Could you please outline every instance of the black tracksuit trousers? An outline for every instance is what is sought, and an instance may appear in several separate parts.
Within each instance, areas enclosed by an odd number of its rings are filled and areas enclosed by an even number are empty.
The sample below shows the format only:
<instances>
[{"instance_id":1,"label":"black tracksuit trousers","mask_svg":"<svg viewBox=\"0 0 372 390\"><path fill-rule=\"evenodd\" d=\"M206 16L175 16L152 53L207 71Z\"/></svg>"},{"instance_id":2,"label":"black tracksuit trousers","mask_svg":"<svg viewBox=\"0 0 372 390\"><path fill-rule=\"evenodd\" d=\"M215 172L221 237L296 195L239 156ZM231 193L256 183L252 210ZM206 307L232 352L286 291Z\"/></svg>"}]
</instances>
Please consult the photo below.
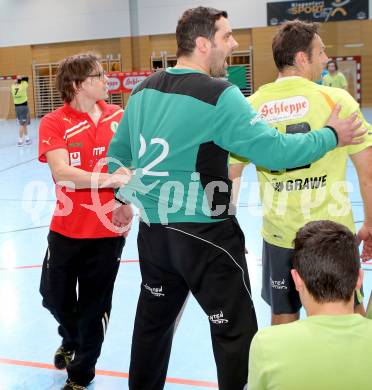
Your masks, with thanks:
<instances>
[{"instance_id":1,"label":"black tracksuit trousers","mask_svg":"<svg viewBox=\"0 0 372 390\"><path fill-rule=\"evenodd\" d=\"M219 390L242 390L247 383L249 350L251 341L257 330L257 321L250 293L250 285L245 256L244 236L235 218L220 222L210 223L171 223L166 226L155 224L148 226L141 221L138 236L138 245L142 278L141 290L137 308L132 344L129 383L129 390L163 390L168 366L175 321L190 290L209 319L214 354L217 367Z\"/></svg>"},{"instance_id":2,"label":"black tracksuit trousers","mask_svg":"<svg viewBox=\"0 0 372 390\"><path fill-rule=\"evenodd\" d=\"M100 353L105 334L109 321L114 284L120 263L120 259L125 240L123 237L88 239L75 239L50 231L48 238L48 247L43 266L40 287L40 292L43 298L43 304L53 315L59 324L58 332L62 337L62 344L66 349L75 351L74 358L67 367L68 377L73 381L84 386L88 385L93 379L95 375L95 365Z\"/></svg>"}]
</instances>

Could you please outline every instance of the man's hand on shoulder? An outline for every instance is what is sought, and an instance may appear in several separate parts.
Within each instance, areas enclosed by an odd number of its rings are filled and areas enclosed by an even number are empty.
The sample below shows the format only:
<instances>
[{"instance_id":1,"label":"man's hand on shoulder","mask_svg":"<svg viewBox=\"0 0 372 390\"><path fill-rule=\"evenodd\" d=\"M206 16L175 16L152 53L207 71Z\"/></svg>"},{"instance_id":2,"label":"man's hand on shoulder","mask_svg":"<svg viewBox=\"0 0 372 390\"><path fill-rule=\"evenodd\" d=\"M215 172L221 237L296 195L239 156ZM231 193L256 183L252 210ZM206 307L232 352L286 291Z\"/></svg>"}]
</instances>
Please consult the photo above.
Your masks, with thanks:
<instances>
[{"instance_id":1,"label":"man's hand on shoulder","mask_svg":"<svg viewBox=\"0 0 372 390\"><path fill-rule=\"evenodd\" d=\"M361 127L362 121L358 119L358 113L356 112L349 116L348 118L344 119L339 118L339 114L341 110L341 107L338 103L333 110L330 116L327 121L326 126L332 128L336 133L338 138L338 142L337 146L341 147L348 145L354 145L363 143L364 139L363 137L366 133L367 129Z\"/></svg>"},{"instance_id":2,"label":"man's hand on shoulder","mask_svg":"<svg viewBox=\"0 0 372 390\"><path fill-rule=\"evenodd\" d=\"M364 262L372 259L372 226L368 226L364 223L358 233L357 236L359 243L363 242L363 247L361 257Z\"/></svg>"}]
</instances>

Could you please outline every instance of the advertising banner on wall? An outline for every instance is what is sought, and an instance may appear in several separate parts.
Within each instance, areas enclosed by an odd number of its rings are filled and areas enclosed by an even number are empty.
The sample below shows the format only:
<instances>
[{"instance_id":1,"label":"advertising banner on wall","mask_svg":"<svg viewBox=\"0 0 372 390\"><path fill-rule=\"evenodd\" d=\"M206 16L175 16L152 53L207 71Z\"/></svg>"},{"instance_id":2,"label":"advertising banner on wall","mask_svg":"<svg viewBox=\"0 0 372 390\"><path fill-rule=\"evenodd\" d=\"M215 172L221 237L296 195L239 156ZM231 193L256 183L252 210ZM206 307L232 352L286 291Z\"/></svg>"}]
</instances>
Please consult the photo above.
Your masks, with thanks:
<instances>
[{"instance_id":1,"label":"advertising banner on wall","mask_svg":"<svg viewBox=\"0 0 372 390\"><path fill-rule=\"evenodd\" d=\"M107 72L108 81L107 83L108 87L108 91L110 94L117 93L131 93L133 88L140 82L144 80L147 77L153 73L150 71L138 71L134 72Z\"/></svg>"},{"instance_id":2,"label":"advertising banner on wall","mask_svg":"<svg viewBox=\"0 0 372 390\"><path fill-rule=\"evenodd\" d=\"M287 1L267 3L267 22L268 26L277 25L282 23L287 20L291 20L298 19L307 21L318 22L340 21L351 20L363 20L369 18L369 0L326 0L310 1L306 0L304 1Z\"/></svg>"}]
</instances>

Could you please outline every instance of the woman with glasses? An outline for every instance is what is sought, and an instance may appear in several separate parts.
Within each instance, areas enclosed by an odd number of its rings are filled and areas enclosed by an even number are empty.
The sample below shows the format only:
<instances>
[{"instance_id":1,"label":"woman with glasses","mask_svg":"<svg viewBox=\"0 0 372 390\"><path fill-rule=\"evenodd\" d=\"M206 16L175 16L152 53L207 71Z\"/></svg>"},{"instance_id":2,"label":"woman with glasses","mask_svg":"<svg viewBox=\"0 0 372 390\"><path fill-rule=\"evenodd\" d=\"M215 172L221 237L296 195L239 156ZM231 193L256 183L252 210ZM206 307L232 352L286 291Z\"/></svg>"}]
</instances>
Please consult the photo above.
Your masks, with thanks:
<instances>
[{"instance_id":1,"label":"woman with glasses","mask_svg":"<svg viewBox=\"0 0 372 390\"><path fill-rule=\"evenodd\" d=\"M48 234L48 246L43 265L40 288L44 306L52 313L59 325L58 330L63 342L54 355L54 363L57 369L67 369L68 377L63 390L85 389L95 376L95 365L100 353L110 315L113 289L120 262L120 258L133 214L130 205L115 204L112 189L122 187L130 178L130 171L122 167L112 174L108 174L105 158L109 143L123 114L123 110L115 105L109 105L103 100L107 98L107 79L98 58L91 54L81 54L66 58L60 63L56 78L56 86L64 102L64 106L45 116L40 123L39 136L39 161L48 163L56 186L57 203Z\"/></svg>"}]
</instances>

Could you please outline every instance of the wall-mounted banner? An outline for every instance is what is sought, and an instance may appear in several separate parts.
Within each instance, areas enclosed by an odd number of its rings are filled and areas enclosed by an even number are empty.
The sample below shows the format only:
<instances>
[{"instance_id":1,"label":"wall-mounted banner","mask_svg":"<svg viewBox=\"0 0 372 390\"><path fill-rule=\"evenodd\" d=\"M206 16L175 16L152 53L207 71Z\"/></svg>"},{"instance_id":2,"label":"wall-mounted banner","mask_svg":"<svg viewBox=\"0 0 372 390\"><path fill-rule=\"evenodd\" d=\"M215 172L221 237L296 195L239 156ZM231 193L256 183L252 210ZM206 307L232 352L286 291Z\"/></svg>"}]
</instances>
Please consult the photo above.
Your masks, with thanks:
<instances>
[{"instance_id":1,"label":"wall-mounted banner","mask_svg":"<svg viewBox=\"0 0 372 390\"><path fill-rule=\"evenodd\" d=\"M108 81L107 83L108 87L108 91L110 94L117 93L131 93L132 89L140 82L153 73L150 71L139 71L135 72L107 72Z\"/></svg>"},{"instance_id":2,"label":"wall-mounted banner","mask_svg":"<svg viewBox=\"0 0 372 390\"><path fill-rule=\"evenodd\" d=\"M267 3L267 24L270 26L280 24L287 20L291 20L298 19L307 21L318 22L353 20L355 19L360 20L369 19L369 0L333 0L311 1L304 1L287 1Z\"/></svg>"}]
</instances>

